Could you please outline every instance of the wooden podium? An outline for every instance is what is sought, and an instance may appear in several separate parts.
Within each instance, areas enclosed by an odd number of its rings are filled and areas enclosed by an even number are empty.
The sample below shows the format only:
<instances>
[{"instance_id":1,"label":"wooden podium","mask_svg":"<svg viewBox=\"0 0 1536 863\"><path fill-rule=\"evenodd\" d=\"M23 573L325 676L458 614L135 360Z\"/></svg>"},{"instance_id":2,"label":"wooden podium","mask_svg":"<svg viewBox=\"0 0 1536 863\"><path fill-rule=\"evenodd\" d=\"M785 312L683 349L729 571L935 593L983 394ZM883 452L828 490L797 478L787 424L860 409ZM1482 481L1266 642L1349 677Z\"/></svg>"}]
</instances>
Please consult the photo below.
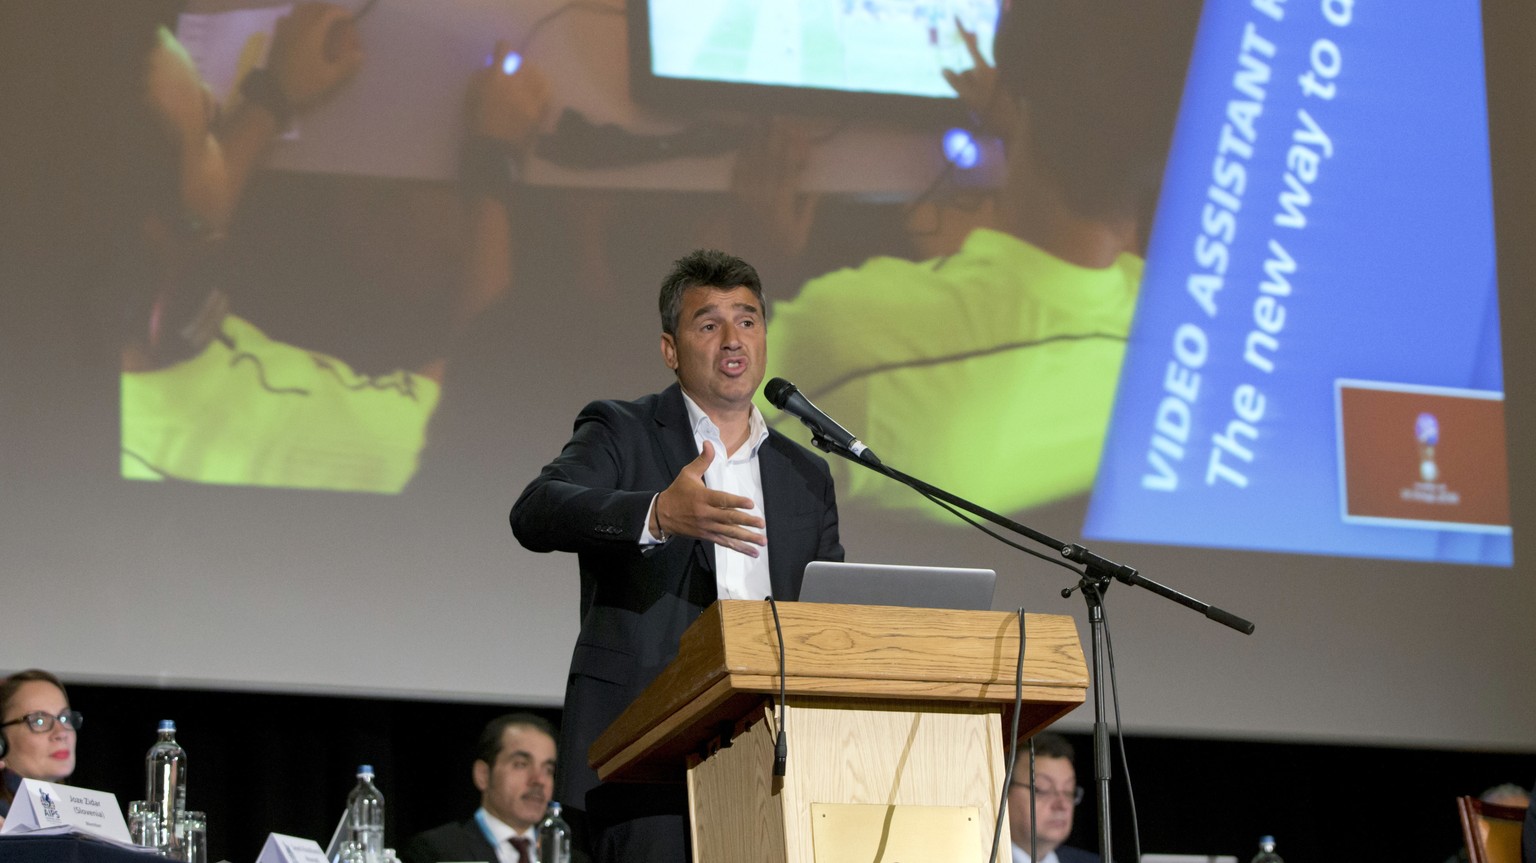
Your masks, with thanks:
<instances>
[{"instance_id":1,"label":"wooden podium","mask_svg":"<svg viewBox=\"0 0 1536 863\"><path fill-rule=\"evenodd\" d=\"M779 650L771 609L767 602L721 601L710 606L683 634L678 656L589 749L589 761L604 781L688 781L694 860L703 863L904 863L982 861L990 847L1006 766L1005 714L1013 713L1019 620L1010 613L802 603L779 603L784 643L788 760L785 778L772 777L779 678ZM1069 616L1027 614L1020 738L1043 728L1084 701L1089 678L1074 622ZM1006 823L997 863L1011 860Z\"/></svg>"}]
</instances>

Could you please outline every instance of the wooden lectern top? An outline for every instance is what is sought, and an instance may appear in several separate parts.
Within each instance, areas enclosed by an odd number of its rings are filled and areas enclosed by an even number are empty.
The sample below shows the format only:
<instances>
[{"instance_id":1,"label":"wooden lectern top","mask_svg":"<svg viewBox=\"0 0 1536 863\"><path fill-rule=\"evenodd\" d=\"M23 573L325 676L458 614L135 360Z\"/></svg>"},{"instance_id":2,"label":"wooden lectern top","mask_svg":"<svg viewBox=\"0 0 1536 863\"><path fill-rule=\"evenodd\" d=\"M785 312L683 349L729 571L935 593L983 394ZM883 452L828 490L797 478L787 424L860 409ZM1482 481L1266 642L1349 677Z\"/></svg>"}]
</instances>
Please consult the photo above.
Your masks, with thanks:
<instances>
[{"instance_id":1,"label":"wooden lectern top","mask_svg":"<svg viewBox=\"0 0 1536 863\"><path fill-rule=\"evenodd\" d=\"M880 701L940 701L969 704L1013 702L1018 648L1018 620L1014 613L786 602L778 605L785 647L787 695ZM677 657L596 741L588 752L589 762L604 781L680 781L686 755L780 689L778 643L768 602L728 600L712 603L684 633ZM1027 614L1021 735L1043 728L1084 701L1088 683L1087 669L1073 618L1063 615Z\"/></svg>"}]
</instances>

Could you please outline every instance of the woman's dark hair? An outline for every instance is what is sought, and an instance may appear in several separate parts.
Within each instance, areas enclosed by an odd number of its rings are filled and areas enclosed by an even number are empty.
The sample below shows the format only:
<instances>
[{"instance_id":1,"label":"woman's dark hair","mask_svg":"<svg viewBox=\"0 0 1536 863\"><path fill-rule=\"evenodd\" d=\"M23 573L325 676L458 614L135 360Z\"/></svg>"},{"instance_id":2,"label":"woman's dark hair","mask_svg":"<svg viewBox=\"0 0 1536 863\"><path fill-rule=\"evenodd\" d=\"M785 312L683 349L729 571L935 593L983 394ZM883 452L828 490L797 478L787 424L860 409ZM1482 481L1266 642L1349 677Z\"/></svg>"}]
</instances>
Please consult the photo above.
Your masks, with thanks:
<instances>
[{"instance_id":1,"label":"woman's dark hair","mask_svg":"<svg viewBox=\"0 0 1536 863\"><path fill-rule=\"evenodd\" d=\"M62 683L55 675L40 669L27 669L13 674L0 681L0 721L5 721L5 714L9 712L12 703L23 684L30 682L39 681L52 684L63 694L67 704L68 698L67 691ZM9 806L14 796L8 787L0 782L0 801Z\"/></svg>"},{"instance_id":2,"label":"woman's dark hair","mask_svg":"<svg viewBox=\"0 0 1536 863\"><path fill-rule=\"evenodd\" d=\"M29 669L12 674L0 682L0 720L8 712L11 704L22 685L28 682L40 681L49 683L59 689L67 701L68 697L67 692L62 682L52 673L39 669Z\"/></svg>"}]
</instances>

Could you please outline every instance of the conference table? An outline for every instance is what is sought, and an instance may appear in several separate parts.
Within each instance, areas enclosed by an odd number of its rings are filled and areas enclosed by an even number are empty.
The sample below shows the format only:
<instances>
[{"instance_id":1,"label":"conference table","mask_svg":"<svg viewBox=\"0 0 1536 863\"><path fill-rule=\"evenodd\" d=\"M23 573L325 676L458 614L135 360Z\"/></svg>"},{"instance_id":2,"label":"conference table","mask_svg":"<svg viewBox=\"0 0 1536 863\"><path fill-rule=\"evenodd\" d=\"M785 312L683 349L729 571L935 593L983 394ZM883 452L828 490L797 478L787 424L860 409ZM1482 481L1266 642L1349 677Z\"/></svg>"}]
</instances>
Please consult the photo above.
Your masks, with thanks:
<instances>
[{"instance_id":1,"label":"conference table","mask_svg":"<svg viewBox=\"0 0 1536 863\"><path fill-rule=\"evenodd\" d=\"M57 835L45 836L7 835L0 837L0 863L145 863L160 859L150 851L136 851L79 835Z\"/></svg>"}]
</instances>

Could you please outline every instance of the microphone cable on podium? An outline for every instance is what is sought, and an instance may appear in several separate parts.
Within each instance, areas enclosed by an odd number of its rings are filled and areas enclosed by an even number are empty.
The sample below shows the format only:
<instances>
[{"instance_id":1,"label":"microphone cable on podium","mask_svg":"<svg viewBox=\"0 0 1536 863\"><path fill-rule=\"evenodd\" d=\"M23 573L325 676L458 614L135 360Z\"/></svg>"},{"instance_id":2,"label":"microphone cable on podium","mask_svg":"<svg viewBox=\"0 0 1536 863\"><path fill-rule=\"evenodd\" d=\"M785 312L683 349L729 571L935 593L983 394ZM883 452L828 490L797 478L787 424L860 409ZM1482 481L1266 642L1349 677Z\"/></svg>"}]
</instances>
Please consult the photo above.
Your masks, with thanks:
<instances>
[{"instance_id":1,"label":"microphone cable on podium","mask_svg":"<svg viewBox=\"0 0 1536 863\"><path fill-rule=\"evenodd\" d=\"M996 861L1001 838L1004 816L1007 810L1009 792L1012 785L1018 747L1018 728L1022 707L1023 668L1026 649L1026 609L1020 606L1016 612L1019 630L1019 644L1016 662L1015 683L1015 696L1007 756L1008 761L997 809L991 853L986 859L990 861ZM1031 812L1034 811L1033 743L1031 739L1031 780L1030 784ZM1032 849L1031 860L1039 859Z\"/></svg>"},{"instance_id":2,"label":"microphone cable on podium","mask_svg":"<svg viewBox=\"0 0 1536 863\"><path fill-rule=\"evenodd\" d=\"M787 773L787 740L785 724L785 676L786 672L784 639L774 598L770 595L764 598L769 603L773 618L778 647L779 661L780 695L778 706L778 715L777 732L774 751L773 776L782 779Z\"/></svg>"},{"instance_id":3,"label":"microphone cable on podium","mask_svg":"<svg viewBox=\"0 0 1536 863\"><path fill-rule=\"evenodd\" d=\"M1105 611L1101 600L1100 611L1104 626L1104 638L1110 688L1110 696L1115 719L1114 737L1117 744L1122 769L1125 779L1126 796L1129 804L1132 825L1133 859L1141 860L1141 849L1138 818L1133 787L1125 747L1122 723L1119 708L1118 685L1116 679L1114 653L1111 633Z\"/></svg>"}]
</instances>

